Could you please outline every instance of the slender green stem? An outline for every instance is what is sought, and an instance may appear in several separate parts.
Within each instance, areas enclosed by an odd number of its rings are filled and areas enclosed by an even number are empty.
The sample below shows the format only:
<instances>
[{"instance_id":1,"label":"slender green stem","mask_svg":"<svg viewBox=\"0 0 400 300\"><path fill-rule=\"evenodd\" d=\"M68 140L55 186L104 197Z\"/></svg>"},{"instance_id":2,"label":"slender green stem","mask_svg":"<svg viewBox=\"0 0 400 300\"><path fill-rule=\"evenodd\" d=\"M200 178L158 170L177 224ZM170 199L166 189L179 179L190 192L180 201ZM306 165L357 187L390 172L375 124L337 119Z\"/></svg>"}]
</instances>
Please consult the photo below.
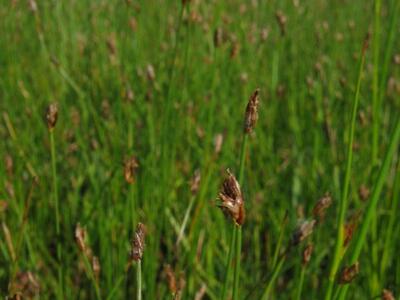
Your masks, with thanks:
<instances>
[{"instance_id":1,"label":"slender green stem","mask_svg":"<svg viewBox=\"0 0 400 300\"><path fill-rule=\"evenodd\" d=\"M396 126L392 134L390 139L390 143L385 156L383 164L380 170L371 195L371 199L369 200L365 215L362 219L362 222L360 230L355 240L355 245L350 260L350 264L355 263L358 259L366 239L369 227L374 214L376 213L376 209L380 196L382 189L389 172L391 163L394 156L395 152L398 148L399 143L400 139L400 116L397 116ZM349 286L345 285L341 290L339 294L339 300L343 300L346 299L346 294Z\"/></svg>"},{"instance_id":2,"label":"slender green stem","mask_svg":"<svg viewBox=\"0 0 400 300\"><path fill-rule=\"evenodd\" d=\"M231 236L230 247L229 249L228 256L225 269L226 270L224 284L222 292L222 296L221 298L222 300L226 300L227 299L228 287L229 280L232 269L231 267L231 263L234 250L234 247L236 239L236 235L237 231L236 230L236 225Z\"/></svg>"},{"instance_id":3,"label":"slender green stem","mask_svg":"<svg viewBox=\"0 0 400 300\"><path fill-rule=\"evenodd\" d=\"M88 258L85 253L82 253L82 255L86 271L87 275L92 282L93 285L95 290L97 300L101 300L102 299L100 290L99 285L96 279L92 268Z\"/></svg>"},{"instance_id":4,"label":"slender green stem","mask_svg":"<svg viewBox=\"0 0 400 300\"><path fill-rule=\"evenodd\" d=\"M274 270L266 288L261 299L264 300L268 300L273 286L274 286L275 281L277 278L282 268L286 258L285 254L284 256L282 256L279 262L276 266Z\"/></svg>"},{"instance_id":5,"label":"slender green stem","mask_svg":"<svg viewBox=\"0 0 400 300\"><path fill-rule=\"evenodd\" d=\"M138 260L137 265L137 300L141 300L142 298L142 285L141 268L141 260Z\"/></svg>"},{"instance_id":6,"label":"slender green stem","mask_svg":"<svg viewBox=\"0 0 400 300\"><path fill-rule=\"evenodd\" d=\"M372 105L373 113L373 129L372 159L372 165L376 164L378 153L378 145L379 123L379 93L378 89L379 71L379 60L380 38L380 18L381 4L381 0L375 0L375 18L374 25L373 48L373 66L374 64L373 73L373 82L372 86L373 94L373 101Z\"/></svg>"},{"instance_id":7,"label":"slender green stem","mask_svg":"<svg viewBox=\"0 0 400 300\"><path fill-rule=\"evenodd\" d=\"M304 282L305 270L306 268L303 266L302 265L300 276L296 298L297 300L301 300L301 296Z\"/></svg>"},{"instance_id":8,"label":"slender green stem","mask_svg":"<svg viewBox=\"0 0 400 300\"><path fill-rule=\"evenodd\" d=\"M344 233L343 229L344 227L346 210L348 205L348 198L350 183L353 155L353 144L357 111L359 101L360 89L365 58L365 45L364 45L361 52L361 61L360 59L356 90L353 102L352 112L351 116L350 129L348 133L347 158L343 190L339 206L339 210L337 234L335 250L330 272L328 286L325 297L325 300L331 300L335 277L344 253L343 243L344 241Z\"/></svg>"},{"instance_id":9,"label":"slender green stem","mask_svg":"<svg viewBox=\"0 0 400 300\"><path fill-rule=\"evenodd\" d=\"M57 258L58 266L57 264L58 272L58 298L63 299L63 285L62 262L62 249L60 233L60 223L59 210L58 187L57 180L56 157L55 148L54 133L54 129L50 129L49 132L50 139L51 155L52 174L53 184L53 197L55 208L55 225L56 229L57 249Z\"/></svg>"},{"instance_id":10,"label":"slender green stem","mask_svg":"<svg viewBox=\"0 0 400 300\"><path fill-rule=\"evenodd\" d=\"M398 157L396 177L395 178L393 188L392 201L390 211L390 215L388 223L386 232L385 239L381 261L381 267L380 269L383 282L386 277L386 270L388 266L389 262L389 255L393 250L391 245L395 226L398 214L397 215L398 209L398 204L400 200L400 158Z\"/></svg>"},{"instance_id":11,"label":"slender green stem","mask_svg":"<svg viewBox=\"0 0 400 300\"><path fill-rule=\"evenodd\" d=\"M235 258L236 260L234 274L233 299L234 300L239 299L239 281L240 277L241 259L242 236L242 230L241 226L234 225L234 229L237 233L236 242L236 251ZM239 171L239 175L238 179L240 185L243 185L244 168L245 164L246 153L248 140L248 134L244 133L242 143L240 158Z\"/></svg>"}]
</instances>

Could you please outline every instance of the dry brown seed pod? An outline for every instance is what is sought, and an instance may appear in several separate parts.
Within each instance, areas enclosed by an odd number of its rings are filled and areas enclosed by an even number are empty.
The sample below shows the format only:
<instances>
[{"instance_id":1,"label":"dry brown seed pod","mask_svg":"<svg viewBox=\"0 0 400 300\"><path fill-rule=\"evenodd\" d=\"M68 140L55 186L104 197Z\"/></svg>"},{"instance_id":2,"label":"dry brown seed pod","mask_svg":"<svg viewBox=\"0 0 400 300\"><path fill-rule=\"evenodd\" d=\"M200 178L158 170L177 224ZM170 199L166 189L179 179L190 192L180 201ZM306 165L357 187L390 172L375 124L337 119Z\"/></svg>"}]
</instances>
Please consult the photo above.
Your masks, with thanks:
<instances>
[{"instance_id":1,"label":"dry brown seed pod","mask_svg":"<svg viewBox=\"0 0 400 300\"><path fill-rule=\"evenodd\" d=\"M136 181L135 180L136 171L139 165L138 164L137 159L133 156L132 156L127 160L125 161L124 166L124 177L126 182L130 184L132 184Z\"/></svg>"},{"instance_id":2,"label":"dry brown seed pod","mask_svg":"<svg viewBox=\"0 0 400 300\"><path fill-rule=\"evenodd\" d=\"M146 68L146 74L149 81L154 81L155 79L155 71L153 65L149 64L148 64Z\"/></svg>"},{"instance_id":3,"label":"dry brown seed pod","mask_svg":"<svg viewBox=\"0 0 400 300\"><path fill-rule=\"evenodd\" d=\"M227 175L228 175L225 179L223 183L221 192L219 194L219 198L221 202L218 206L229 216L230 216L237 225L242 225L244 221L245 215L244 202L241 191L240 186L234 175L227 169Z\"/></svg>"},{"instance_id":4,"label":"dry brown seed pod","mask_svg":"<svg viewBox=\"0 0 400 300\"><path fill-rule=\"evenodd\" d=\"M253 130L257 121L258 117L259 94L259 89L257 88L250 97L246 108L245 116L244 129L245 133L251 133Z\"/></svg>"},{"instance_id":5,"label":"dry brown seed pod","mask_svg":"<svg viewBox=\"0 0 400 300\"><path fill-rule=\"evenodd\" d=\"M308 221L303 221L296 229L293 234L292 239L292 243L293 245L297 245L303 241L309 236L312 234L314 226L316 222L315 220L312 220Z\"/></svg>"},{"instance_id":6,"label":"dry brown seed pod","mask_svg":"<svg viewBox=\"0 0 400 300\"><path fill-rule=\"evenodd\" d=\"M51 103L48 107L46 113L46 120L49 131L50 130L54 128L57 122L58 116L58 107L56 103Z\"/></svg>"},{"instance_id":7,"label":"dry brown seed pod","mask_svg":"<svg viewBox=\"0 0 400 300\"><path fill-rule=\"evenodd\" d=\"M192 194L193 195L197 194L198 191L200 186L201 176L200 170L197 169L194 173L193 177L192 177L190 185L190 189Z\"/></svg>"},{"instance_id":8,"label":"dry brown seed pod","mask_svg":"<svg viewBox=\"0 0 400 300\"><path fill-rule=\"evenodd\" d=\"M280 27L281 35L284 36L286 32L286 28L287 18L283 13L282 11L277 11L275 14L275 16L277 20L279 27Z\"/></svg>"},{"instance_id":9,"label":"dry brown seed pod","mask_svg":"<svg viewBox=\"0 0 400 300\"><path fill-rule=\"evenodd\" d=\"M84 253L86 252L87 247L86 242L86 238L87 234L86 229L81 227L79 223L76 225L75 232L75 239L79 249Z\"/></svg>"},{"instance_id":10,"label":"dry brown seed pod","mask_svg":"<svg viewBox=\"0 0 400 300\"><path fill-rule=\"evenodd\" d=\"M358 192L359 196L362 201L367 201L369 197L370 193L370 191L368 187L366 185L362 184L359 188Z\"/></svg>"},{"instance_id":11,"label":"dry brown seed pod","mask_svg":"<svg viewBox=\"0 0 400 300\"><path fill-rule=\"evenodd\" d=\"M16 275L15 280L12 285L12 290L15 295L16 299L32 299L38 296L40 291L40 286L37 278L32 272L28 271L26 272L18 272ZM20 296L20 298L17 297Z\"/></svg>"},{"instance_id":12,"label":"dry brown seed pod","mask_svg":"<svg viewBox=\"0 0 400 300\"><path fill-rule=\"evenodd\" d=\"M133 239L131 241L131 247L130 256L131 260L136 261L137 261L141 260L143 255L145 244L145 239L146 229L144 224L140 223L138 223Z\"/></svg>"},{"instance_id":13,"label":"dry brown seed pod","mask_svg":"<svg viewBox=\"0 0 400 300\"><path fill-rule=\"evenodd\" d=\"M318 200L313 209L313 215L315 218L322 219L324 218L327 208L329 208L332 203L332 199L329 193L326 193L323 197Z\"/></svg>"},{"instance_id":14,"label":"dry brown seed pod","mask_svg":"<svg viewBox=\"0 0 400 300\"><path fill-rule=\"evenodd\" d=\"M339 279L339 283L342 284L347 284L353 281L356 276L358 275L359 271L359 263L357 262L352 265L348 267L344 267L342 271L341 275Z\"/></svg>"},{"instance_id":15,"label":"dry brown seed pod","mask_svg":"<svg viewBox=\"0 0 400 300\"><path fill-rule=\"evenodd\" d=\"M310 244L306 246L307 247L303 250L302 257L302 264L304 268L309 262L310 261L313 250L313 246L314 245Z\"/></svg>"},{"instance_id":16,"label":"dry brown seed pod","mask_svg":"<svg viewBox=\"0 0 400 300\"><path fill-rule=\"evenodd\" d=\"M223 44L224 40L224 33L222 28L220 27L219 27L215 29L214 34L213 40L214 42L214 47L217 48L221 46Z\"/></svg>"},{"instance_id":17,"label":"dry brown seed pod","mask_svg":"<svg viewBox=\"0 0 400 300\"><path fill-rule=\"evenodd\" d=\"M96 280L98 283L100 276L101 268L99 260L97 256L93 256L92 259L92 269Z\"/></svg>"},{"instance_id":18,"label":"dry brown seed pod","mask_svg":"<svg viewBox=\"0 0 400 300\"><path fill-rule=\"evenodd\" d=\"M395 298L393 294L390 290L384 289L383 289L381 297L382 300L395 300Z\"/></svg>"}]
</instances>

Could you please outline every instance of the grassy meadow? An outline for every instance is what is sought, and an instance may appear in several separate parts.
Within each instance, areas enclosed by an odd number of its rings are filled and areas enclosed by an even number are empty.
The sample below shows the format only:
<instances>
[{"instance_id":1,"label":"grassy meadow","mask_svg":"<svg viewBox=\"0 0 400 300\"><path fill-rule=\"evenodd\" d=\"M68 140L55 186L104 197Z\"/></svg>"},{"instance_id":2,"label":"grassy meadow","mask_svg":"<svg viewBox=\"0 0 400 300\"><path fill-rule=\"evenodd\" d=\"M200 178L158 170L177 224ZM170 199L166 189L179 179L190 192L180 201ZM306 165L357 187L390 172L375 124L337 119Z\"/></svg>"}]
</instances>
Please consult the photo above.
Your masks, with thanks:
<instances>
[{"instance_id":1,"label":"grassy meadow","mask_svg":"<svg viewBox=\"0 0 400 300\"><path fill-rule=\"evenodd\" d=\"M400 0L247 0L158 0L1 0L0 9L0 297L7 299L233 299L318 299L332 300L355 299L397 299L400 289Z\"/></svg>"}]
</instances>

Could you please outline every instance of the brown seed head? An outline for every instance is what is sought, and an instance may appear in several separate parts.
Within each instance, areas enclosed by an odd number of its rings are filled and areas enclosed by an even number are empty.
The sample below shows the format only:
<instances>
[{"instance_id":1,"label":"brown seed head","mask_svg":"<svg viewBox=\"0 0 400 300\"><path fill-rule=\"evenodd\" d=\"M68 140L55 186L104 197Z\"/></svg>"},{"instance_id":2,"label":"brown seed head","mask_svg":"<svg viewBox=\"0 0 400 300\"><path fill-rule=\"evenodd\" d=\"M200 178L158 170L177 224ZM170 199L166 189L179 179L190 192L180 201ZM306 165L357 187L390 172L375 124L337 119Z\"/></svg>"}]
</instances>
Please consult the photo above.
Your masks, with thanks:
<instances>
[{"instance_id":1,"label":"brown seed head","mask_svg":"<svg viewBox=\"0 0 400 300\"><path fill-rule=\"evenodd\" d=\"M223 135L221 133L217 134L214 138L214 146L215 148L214 147L215 154L219 154L222 148L223 140Z\"/></svg>"},{"instance_id":2,"label":"brown seed head","mask_svg":"<svg viewBox=\"0 0 400 300\"><path fill-rule=\"evenodd\" d=\"M146 68L146 72L148 80L150 81L154 81L156 76L155 73L155 71L153 65L149 64L148 64Z\"/></svg>"},{"instance_id":3,"label":"brown seed head","mask_svg":"<svg viewBox=\"0 0 400 300\"><path fill-rule=\"evenodd\" d=\"M357 262L352 265L348 267L344 267L342 271L341 275L339 279L339 283L342 284L347 284L353 281L356 276L358 275L359 271L359 263Z\"/></svg>"},{"instance_id":4,"label":"brown seed head","mask_svg":"<svg viewBox=\"0 0 400 300\"><path fill-rule=\"evenodd\" d=\"M58 116L58 107L56 103L51 103L48 107L46 113L46 119L47 125L49 130L52 130L55 126L57 122Z\"/></svg>"},{"instance_id":5,"label":"brown seed head","mask_svg":"<svg viewBox=\"0 0 400 300\"><path fill-rule=\"evenodd\" d=\"M251 133L253 130L257 121L258 117L259 94L259 89L256 89L250 97L247 105L245 114L244 131L246 133Z\"/></svg>"},{"instance_id":6,"label":"brown seed head","mask_svg":"<svg viewBox=\"0 0 400 300\"><path fill-rule=\"evenodd\" d=\"M381 297L382 300L395 300L395 298L393 294L390 290L384 289L383 289Z\"/></svg>"},{"instance_id":7,"label":"brown seed head","mask_svg":"<svg viewBox=\"0 0 400 300\"><path fill-rule=\"evenodd\" d=\"M26 272L20 272L16 274L15 280L12 284L12 288L11 286L13 296L17 299L32 299L38 297L40 290L40 286L37 278L32 272L28 271Z\"/></svg>"},{"instance_id":8,"label":"brown seed head","mask_svg":"<svg viewBox=\"0 0 400 300\"><path fill-rule=\"evenodd\" d=\"M101 268L99 260L97 256L93 256L92 259L92 267L95 278L98 283L100 276Z\"/></svg>"},{"instance_id":9,"label":"brown seed head","mask_svg":"<svg viewBox=\"0 0 400 300\"><path fill-rule=\"evenodd\" d=\"M302 257L302 264L304 268L309 262L310 261L313 250L313 246L314 245L310 244L306 246L307 247L303 250Z\"/></svg>"},{"instance_id":10,"label":"brown seed head","mask_svg":"<svg viewBox=\"0 0 400 300\"><path fill-rule=\"evenodd\" d=\"M135 180L136 171L139 165L138 164L137 159L133 156L132 156L127 160L125 161L124 168L124 176L125 180L128 184L132 184L136 181Z\"/></svg>"},{"instance_id":11,"label":"brown seed head","mask_svg":"<svg viewBox=\"0 0 400 300\"><path fill-rule=\"evenodd\" d=\"M133 239L131 241L131 247L130 256L131 260L136 261L137 261L141 260L143 255L145 244L145 239L146 229L144 224L140 223L138 223Z\"/></svg>"},{"instance_id":12,"label":"brown seed head","mask_svg":"<svg viewBox=\"0 0 400 300\"><path fill-rule=\"evenodd\" d=\"M197 169L194 173L194 175L191 180L190 188L192 195L198 194L197 193L198 191L200 186L201 176L200 170Z\"/></svg>"},{"instance_id":13,"label":"brown seed head","mask_svg":"<svg viewBox=\"0 0 400 300\"><path fill-rule=\"evenodd\" d=\"M279 27L280 27L281 35L284 36L286 32L286 28L287 18L283 13L282 11L277 11L275 14L275 16L277 20Z\"/></svg>"},{"instance_id":14,"label":"brown seed head","mask_svg":"<svg viewBox=\"0 0 400 300\"><path fill-rule=\"evenodd\" d=\"M323 197L318 200L313 209L313 216L318 219L323 219L326 211L332 203L332 199L329 193L326 193Z\"/></svg>"},{"instance_id":15,"label":"brown seed head","mask_svg":"<svg viewBox=\"0 0 400 300\"><path fill-rule=\"evenodd\" d=\"M79 223L76 225L75 232L75 239L79 249L84 253L85 253L87 248L86 239L87 234L86 229L81 227Z\"/></svg>"},{"instance_id":16,"label":"brown seed head","mask_svg":"<svg viewBox=\"0 0 400 300\"><path fill-rule=\"evenodd\" d=\"M315 220L311 220L309 221L305 221L300 224L296 229L293 234L292 239L292 243L294 246L297 245L307 238L309 236L312 234L314 226L316 222Z\"/></svg>"},{"instance_id":17,"label":"brown seed head","mask_svg":"<svg viewBox=\"0 0 400 300\"><path fill-rule=\"evenodd\" d=\"M240 186L234 175L228 170L227 171L228 176L224 180L221 192L219 194L219 198L222 202L218 205L226 214L232 218L237 225L242 225L244 221L245 213L244 206L244 202L240 188Z\"/></svg>"},{"instance_id":18,"label":"brown seed head","mask_svg":"<svg viewBox=\"0 0 400 300\"><path fill-rule=\"evenodd\" d=\"M370 191L366 185L362 184L359 188L358 192L359 194L360 199L363 201L367 201L369 197L370 193Z\"/></svg>"},{"instance_id":19,"label":"brown seed head","mask_svg":"<svg viewBox=\"0 0 400 300\"><path fill-rule=\"evenodd\" d=\"M224 33L222 28L220 27L219 27L215 29L214 34L213 40L214 42L214 47L217 48L221 46L223 44L224 40Z\"/></svg>"}]
</instances>

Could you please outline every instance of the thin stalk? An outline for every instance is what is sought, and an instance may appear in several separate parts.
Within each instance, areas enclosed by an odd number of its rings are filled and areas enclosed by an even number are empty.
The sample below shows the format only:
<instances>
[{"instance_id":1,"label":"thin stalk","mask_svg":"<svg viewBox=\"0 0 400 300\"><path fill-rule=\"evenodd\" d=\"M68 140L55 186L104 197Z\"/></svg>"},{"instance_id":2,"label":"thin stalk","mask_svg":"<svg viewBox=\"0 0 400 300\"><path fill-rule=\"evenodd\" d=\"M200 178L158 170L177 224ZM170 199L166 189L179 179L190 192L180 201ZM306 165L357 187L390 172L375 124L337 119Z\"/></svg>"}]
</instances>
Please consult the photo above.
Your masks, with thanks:
<instances>
[{"instance_id":1,"label":"thin stalk","mask_svg":"<svg viewBox=\"0 0 400 300\"><path fill-rule=\"evenodd\" d=\"M51 151L52 178L53 180L53 197L55 208L55 225L56 229L57 249L57 259L58 263L57 267L58 271L58 282L59 286L58 295L60 299L63 299L63 276L62 271L63 273L62 264L62 247L60 237L60 223L59 210L58 187L57 180L56 157L55 148L54 133L54 129L50 129L49 131Z\"/></svg>"},{"instance_id":2,"label":"thin stalk","mask_svg":"<svg viewBox=\"0 0 400 300\"><path fill-rule=\"evenodd\" d=\"M275 268L266 288L263 294L261 299L264 300L268 300L273 286L283 266L284 262L286 258L286 255L282 256L279 262Z\"/></svg>"},{"instance_id":3,"label":"thin stalk","mask_svg":"<svg viewBox=\"0 0 400 300\"><path fill-rule=\"evenodd\" d=\"M384 283L387 268L389 263L389 255L393 251L391 245L393 237L397 214L397 210L398 204L400 200L400 158L398 158L397 166L397 170L395 178L393 187L392 200L390 211L390 215L387 227L384 244L383 251L381 258L381 267L380 269L381 273L381 277Z\"/></svg>"},{"instance_id":4,"label":"thin stalk","mask_svg":"<svg viewBox=\"0 0 400 300\"><path fill-rule=\"evenodd\" d=\"M239 281L240 277L241 259L242 237L242 230L241 226L234 225L234 231L236 231L236 251L235 260L236 258L234 273L233 299L234 300L239 299ZM248 134L244 133L242 143L240 158L239 171L239 175L238 180L240 185L243 186L243 180L245 161L247 147L248 141Z\"/></svg>"},{"instance_id":5,"label":"thin stalk","mask_svg":"<svg viewBox=\"0 0 400 300\"><path fill-rule=\"evenodd\" d=\"M288 214L287 210L282 221L281 228L279 235L278 242L274 253L272 265L272 269L274 269L278 261L280 251L283 239L284 233L284 229L287 223Z\"/></svg>"},{"instance_id":6,"label":"thin stalk","mask_svg":"<svg viewBox=\"0 0 400 300\"><path fill-rule=\"evenodd\" d=\"M88 257L83 253L82 254L82 255L86 271L86 272L88 276L92 282L95 289L96 297L99 300L103 299L101 297L100 289L97 281L96 280L95 276L90 264Z\"/></svg>"},{"instance_id":7,"label":"thin stalk","mask_svg":"<svg viewBox=\"0 0 400 300\"><path fill-rule=\"evenodd\" d=\"M371 199L369 200L365 215L362 219L362 222L360 230L355 240L355 244L353 252L350 259L350 264L355 263L359 257L367 236L369 226L373 217L376 212L376 208L379 200L382 189L389 172L391 163L394 156L395 152L398 148L399 143L400 139L400 116L397 116L397 119L394 131L392 133L389 146L385 155L384 161L382 166L380 170L371 195ZM349 287L347 284L341 290L339 294L339 300L346 299L346 294Z\"/></svg>"},{"instance_id":8,"label":"thin stalk","mask_svg":"<svg viewBox=\"0 0 400 300\"><path fill-rule=\"evenodd\" d=\"M239 287L240 269L240 265L242 238L241 226L238 226L234 223L233 226L231 241L226 268L226 273L222 295L222 299L226 299L227 295L227 288L231 271L231 262L234 250L235 252L235 264L234 273L233 296L233 300L237 300L239 297ZM239 167L239 178L238 176L239 185L242 185L243 179L245 160L247 146L248 140L248 135L244 133L241 148Z\"/></svg>"},{"instance_id":9,"label":"thin stalk","mask_svg":"<svg viewBox=\"0 0 400 300\"><path fill-rule=\"evenodd\" d=\"M380 121L380 103L378 86L379 74L379 60L380 38L380 22L381 4L381 0L375 0L375 16L374 25L373 48L373 80L372 85L373 97L372 106L373 114L373 118L372 155L371 159L372 167L376 166L378 158L379 129ZM376 214L372 221L373 224L372 237L373 242L371 246L372 258L372 265L376 266L378 263L378 250L376 241L378 233L377 232L377 221ZM372 293L375 294L378 290L377 281L378 283L378 273L374 272L370 277L372 288Z\"/></svg>"},{"instance_id":10,"label":"thin stalk","mask_svg":"<svg viewBox=\"0 0 400 300\"><path fill-rule=\"evenodd\" d=\"M230 275L232 271L231 264L233 253L233 251L236 239L236 225L232 233L229 250L225 270L226 270L225 275L224 285L223 287L221 300L227 300L228 286Z\"/></svg>"},{"instance_id":11,"label":"thin stalk","mask_svg":"<svg viewBox=\"0 0 400 300\"><path fill-rule=\"evenodd\" d=\"M301 269L301 270L299 283L296 297L297 300L301 300L301 296L304 282L305 270L306 269L303 265Z\"/></svg>"},{"instance_id":12,"label":"thin stalk","mask_svg":"<svg viewBox=\"0 0 400 300\"><path fill-rule=\"evenodd\" d=\"M372 165L375 166L378 154L378 146L379 124L379 92L378 88L379 72L379 60L380 38L380 20L381 4L381 0L375 0L375 16L374 25L373 48L373 80L372 84L373 98L372 106L373 112L373 135L372 142L373 140L372 149Z\"/></svg>"},{"instance_id":13,"label":"thin stalk","mask_svg":"<svg viewBox=\"0 0 400 300\"><path fill-rule=\"evenodd\" d=\"M142 300L142 284L141 267L141 260L138 260L137 263L137 296L137 300Z\"/></svg>"},{"instance_id":14,"label":"thin stalk","mask_svg":"<svg viewBox=\"0 0 400 300\"><path fill-rule=\"evenodd\" d=\"M343 229L344 227L346 210L348 205L348 197L350 184L352 163L353 159L353 144L357 111L359 101L360 89L362 77L362 73L365 61L365 54L366 46L364 43L361 53L361 61L360 59L356 90L353 103L350 126L350 130L348 134L347 159L343 189L339 206L338 226L337 231L337 237L333 260L330 271L327 291L325 296L325 300L331 300L335 278L342 258L344 253L343 243L344 241L344 233Z\"/></svg>"}]
</instances>

